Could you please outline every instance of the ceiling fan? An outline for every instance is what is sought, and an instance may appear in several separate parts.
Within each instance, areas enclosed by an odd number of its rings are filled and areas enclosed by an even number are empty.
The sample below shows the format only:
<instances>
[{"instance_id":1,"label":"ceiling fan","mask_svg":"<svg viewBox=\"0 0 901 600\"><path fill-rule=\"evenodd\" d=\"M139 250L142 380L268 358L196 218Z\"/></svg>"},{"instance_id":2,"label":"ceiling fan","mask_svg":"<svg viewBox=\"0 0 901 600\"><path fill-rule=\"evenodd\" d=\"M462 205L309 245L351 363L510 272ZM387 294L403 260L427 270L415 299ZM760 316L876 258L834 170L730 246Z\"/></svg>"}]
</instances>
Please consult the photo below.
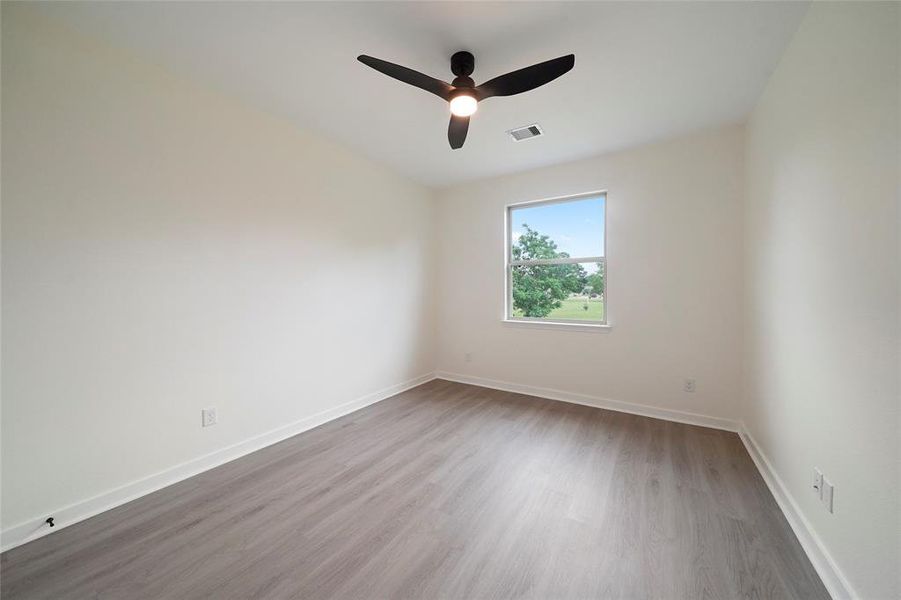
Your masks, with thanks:
<instances>
[{"instance_id":1,"label":"ceiling fan","mask_svg":"<svg viewBox=\"0 0 901 600\"><path fill-rule=\"evenodd\" d=\"M451 115L448 131L448 139L452 150L463 146L468 131L470 116L476 112L479 101L495 96L510 96L532 90L561 76L573 68L575 60L574 53L540 63L502 75L477 86L470 77L474 69L474 57L470 52L462 51L451 56L451 71L456 77L450 84L405 67L366 55L357 56L359 61L384 74L403 82L433 93L449 103Z\"/></svg>"}]
</instances>

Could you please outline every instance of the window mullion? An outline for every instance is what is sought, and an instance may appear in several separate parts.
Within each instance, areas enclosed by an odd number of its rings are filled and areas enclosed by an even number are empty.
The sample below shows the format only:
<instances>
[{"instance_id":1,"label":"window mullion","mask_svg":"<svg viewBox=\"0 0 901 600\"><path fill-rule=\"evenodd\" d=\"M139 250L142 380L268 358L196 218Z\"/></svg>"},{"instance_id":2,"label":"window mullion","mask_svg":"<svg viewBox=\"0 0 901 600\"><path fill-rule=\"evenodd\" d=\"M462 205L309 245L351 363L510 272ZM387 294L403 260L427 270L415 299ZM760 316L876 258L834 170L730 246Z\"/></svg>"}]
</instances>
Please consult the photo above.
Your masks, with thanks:
<instances>
[{"instance_id":1,"label":"window mullion","mask_svg":"<svg viewBox=\"0 0 901 600\"><path fill-rule=\"evenodd\" d=\"M521 260L515 261L511 260L509 264L512 266L530 266L553 265L573 264L584 263L595 263L604 261L604 257L568 257L570 258L546 259L537 259Z\"/></svg>"}]
</instances>

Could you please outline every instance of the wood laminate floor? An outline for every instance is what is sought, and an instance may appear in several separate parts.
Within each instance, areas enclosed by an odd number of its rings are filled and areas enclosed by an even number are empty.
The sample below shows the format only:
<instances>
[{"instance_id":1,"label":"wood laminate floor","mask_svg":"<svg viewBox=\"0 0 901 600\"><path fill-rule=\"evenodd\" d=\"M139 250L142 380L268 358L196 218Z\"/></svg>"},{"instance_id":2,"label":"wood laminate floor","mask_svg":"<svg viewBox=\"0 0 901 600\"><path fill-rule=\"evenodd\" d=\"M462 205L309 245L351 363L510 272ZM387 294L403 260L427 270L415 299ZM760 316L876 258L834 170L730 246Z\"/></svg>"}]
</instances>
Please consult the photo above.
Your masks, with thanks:
<instances>
[{"instance_id":1,"label":"wood laminate floor","mask_svg":"<svg viewBox=\"0 0 901 600\"><path fill-rule=\"evenodd\" d=\"M649 598L672 599L733 598L829 598L825 590L736 434L437 380L3 554L0 562L2 598L220 598Z\"/></svg>"}]
</instances>

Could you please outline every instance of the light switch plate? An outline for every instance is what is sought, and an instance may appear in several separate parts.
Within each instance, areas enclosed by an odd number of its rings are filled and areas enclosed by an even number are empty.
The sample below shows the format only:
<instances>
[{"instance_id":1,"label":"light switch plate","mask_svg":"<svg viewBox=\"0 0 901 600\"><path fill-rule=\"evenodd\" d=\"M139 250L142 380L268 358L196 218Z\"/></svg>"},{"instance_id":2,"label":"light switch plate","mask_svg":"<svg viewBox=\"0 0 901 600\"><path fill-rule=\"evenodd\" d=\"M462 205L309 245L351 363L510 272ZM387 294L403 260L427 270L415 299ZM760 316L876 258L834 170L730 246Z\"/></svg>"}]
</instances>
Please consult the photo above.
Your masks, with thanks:
<instances>
[{"instance_id":1,"label":"light switch plate","mask_svg":"<svg viewBox=\"0 0 901 600\"><path fill-rule=\"evenodd\" d=\"M827 510L833 514L834 486L830 481L824 477L823 479L822 494L822 500Z\"/></svg>"}]
</instances>

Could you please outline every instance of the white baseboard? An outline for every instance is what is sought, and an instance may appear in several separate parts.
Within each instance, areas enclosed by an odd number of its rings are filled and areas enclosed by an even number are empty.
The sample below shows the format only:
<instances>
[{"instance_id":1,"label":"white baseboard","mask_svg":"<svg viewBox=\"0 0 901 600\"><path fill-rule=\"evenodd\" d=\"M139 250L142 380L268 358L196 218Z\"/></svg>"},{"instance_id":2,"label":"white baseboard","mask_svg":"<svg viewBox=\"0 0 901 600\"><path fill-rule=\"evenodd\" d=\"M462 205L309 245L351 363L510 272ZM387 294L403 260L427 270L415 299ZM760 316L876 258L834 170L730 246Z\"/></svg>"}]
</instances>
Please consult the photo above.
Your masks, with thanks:
<instances>
[{"instance_id":1,"label":"white baseboard","mask_svg":"<svg viewBox=\"0 0 901 600\"><path fill-rule=\"evenodd\" d=\"M800 543L831 596L834 600L852 600L860 597L854 590L799 507L768 459L747 428L742 424L740 430L740 436L747 450Z\"/></svg>"},{"instance_id":2,"label":"white baseboard","mask_svg":"<svg viewBox=\"0 0 901 600\"><path fill-rule=\"evenodd\" d=\"M436 378L549 399L655 418L735 432L739 432L739 422L728 419L621 401L571 392L519 384L472 376L441 371L435 373Z\"/></svg>"},{"instance_id":3,"label":"white baseboard","mask_svg":"<svg viewBox=\"0 0 901 600\"><path fill-rule=\"evenodd\" d=\"M338 406L318 413L230 446L197 458L90 498L49 512L54 516L55 527L51 528L45 522L45 517L38 517L8 528L0 533L2 552L61 529L208 470L358 410L434 379L432 372L407 381L391 386Z\"/></svg>"}]
</instances>

